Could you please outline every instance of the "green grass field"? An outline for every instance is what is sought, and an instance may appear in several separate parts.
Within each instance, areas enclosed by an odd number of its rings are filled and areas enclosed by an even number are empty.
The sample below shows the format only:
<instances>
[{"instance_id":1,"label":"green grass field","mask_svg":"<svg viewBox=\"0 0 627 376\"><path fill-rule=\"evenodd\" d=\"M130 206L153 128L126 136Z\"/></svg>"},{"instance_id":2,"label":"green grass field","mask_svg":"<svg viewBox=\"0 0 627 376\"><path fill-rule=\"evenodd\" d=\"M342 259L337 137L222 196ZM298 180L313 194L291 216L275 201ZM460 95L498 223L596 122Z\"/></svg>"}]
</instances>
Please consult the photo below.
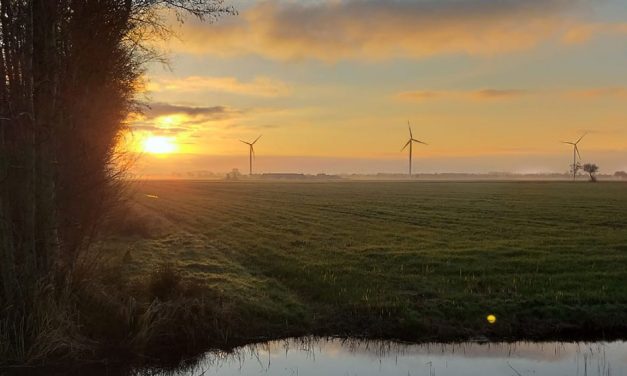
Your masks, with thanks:
<instances>
[{"instance_id":1,"label":"green grass field","mask_svg":"<svg viewBox=\"0 0 627 376\"><path fill-rule=\"evenodd\" d=\"M494 339L581 338L624 337L627 332L627 183L505 182L355 182L311 183L193 182L136 182L133 209L118 225L125 231L109 240L104 247L121 255L129 251L124 261L126 278L140 280L164 263L171 263L187 279L210 291L217 307L225 307L215 319L234 341L305 334L369 336L410 340L443 340L466 339L481 335ZM492 325L486 321L487 314L495 314L498 320Z\"/></svg>"}]
</instances>

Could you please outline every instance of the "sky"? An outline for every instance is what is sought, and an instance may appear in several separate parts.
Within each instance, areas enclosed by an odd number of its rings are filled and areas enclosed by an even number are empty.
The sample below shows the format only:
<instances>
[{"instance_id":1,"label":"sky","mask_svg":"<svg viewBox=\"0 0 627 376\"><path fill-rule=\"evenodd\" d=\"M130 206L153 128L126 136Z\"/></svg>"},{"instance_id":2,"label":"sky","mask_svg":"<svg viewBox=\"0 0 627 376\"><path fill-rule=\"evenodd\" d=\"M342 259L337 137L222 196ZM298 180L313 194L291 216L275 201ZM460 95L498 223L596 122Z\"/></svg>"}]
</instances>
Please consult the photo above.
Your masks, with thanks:
<instances>
[{"instance_id":1,"label":"sky","mask_svg":"<svg viewBox=\"0 0 627 376\"><path fill-rule=\"evenodd\" d=\"M400 151L409 137L408 121L416 138L429 144L413 146L414 173L451 172L483 173L495 171L521 173L567 172L572 161L572 147L560 141L574 141L587 132L580 145L582 161L599 164L602 174L627 169L627 6L623 0L312 0L226 1L240 14L222 17L211 23L188 18L182 25L171 21L176 37L158 44L169 56L169 67L152 63L147 70L145 90L139 98L150 106L131 122L133 150L141 153L134 170L145 177L193 171L225 172L235 168L248 173L248 147L239 140L250 141L262 135L255 147L254 172L347 173L406 173L408 150Z\"/></svg>"}]
</instances>

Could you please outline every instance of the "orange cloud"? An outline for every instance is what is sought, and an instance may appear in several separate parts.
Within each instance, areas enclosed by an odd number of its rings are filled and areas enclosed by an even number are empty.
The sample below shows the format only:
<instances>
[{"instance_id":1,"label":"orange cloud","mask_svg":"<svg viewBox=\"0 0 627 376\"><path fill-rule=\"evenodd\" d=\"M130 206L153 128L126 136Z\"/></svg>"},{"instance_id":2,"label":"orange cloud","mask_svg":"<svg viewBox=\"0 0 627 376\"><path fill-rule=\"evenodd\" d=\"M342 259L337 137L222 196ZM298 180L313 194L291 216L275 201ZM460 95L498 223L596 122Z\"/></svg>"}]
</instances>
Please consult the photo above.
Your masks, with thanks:
<instances>
[{"instance_id":1,"label":"orange cloud","mask_svg":"<svg viewBox=\"0 0 627 376\"><path fill-rule=\"evenodd\" d=\"M291 91L288 85L281 81L275 80L265 77L258 77L248 82L243 82L234 77L217 77L195 76L190 76L183 78L166 78L152 77L150 82L146 87L151 91L161 92L165 91L188 92L209 92L213 91L255 96L268 97L287 96Z\"/></svg>"},{"instance_id":2,"label":"orange cloud","mask_svg":"<svg viewBox=\"0 0 627 376\"><path fill-rule=\"evenodd\" d=\"M423 101L433 99L439 99L443 97L444 92L438 91L440 92L432 91L409 91L407 92L403 92L396 94L396 98L403 100L412 101Z\"/></svg>"},{"instance_id":3,"label":"orange cloud","mask_svg":"<svg viewBox=\"0 0 627 376\"><path fill-rule=\"evenodd\" d=\"M473 100L482 101L501 100L518 99L524 97L544 97L548 96L566 99L580 99L584 100L591 99L620 99L627 98L627 88L621 87L601 87L599 88L571 89L522 90L518 89L487 89L464 91L432 91L426 90L406 91L395 94L395 98L402 101L419 102L434 100L453 100L462 101Z\"/></svg>"},{"instance_id":4,"label":"orange cloud","mask_svg":"<svg viewBox=\"0 0 627 376\"><path fill-rule=\"evenodd\" d=\"M143 113L133 113L127 120L132 131L148 132L154 135L176 135L183 134L190 135L197 131L208 124L224 122L228 122L242 117L244 111L224 106L200 107L157 102L146 104Z\"/></svg>"},{"instance_id":5,"label":"orange cloud","mask_svg":"<svg viewBox=\"0 0 627 376\"><path fill-rule=\"evenodd\" d=\"M183 52L199 54L237 55L254 54L277 60L296 60L308 58L329 61L354 58L379 59L398 57L417 58L441 54L487 55L526 50L552 38L571 42L585 40L587 35L596 32L573 29L578 23L572 11L578 3L558 0L505 0L501 1L473 0L462 2L450 2L438 0L427 0L418 2L371 0L324 1L314 3L269 1L259 3L244 11L240 17L222 19L214 24L204 24L192 21L183 27L180 40L172 48Z\"/></svg>"},{"instance_id":6,"label":"orange cloud","mask_svg":"<svg viewBox=\"0 0 627 376\"><path fill-rule=\"evenodd\" d=\"M410 91L398 93L395 97L398 99L406 101L423 101L435 99L458 100L493 100L512 99L531 94L531 93L525 90L511 89L480 89L482 90L464 91Z\"/></svg>"},{"instance_id":7,"label":"orange cloud","mask_svg":"<svg viewBox=\"0 0 627 376\"><path fill-rule=\"evenodd\" d=\"M523 90L516 90L508 89L510 90L488 89L484 89L468 93L472 98L481 100L488 99L486 100L497 99L504 99L515 98L523 96L527 94L527 91Z\"/></svg>"},{"instance_id":8,"label":"orange cloud","mask_svg":"<svg viewBox=\"0 0 627 376\"><path fill-rule=\"evenodd\" d=\"M627 35L627 23L588 23L586 24L574 25L567 30L565 32L562 37L563 42L569 44L579 44L587 42L596 37L612 35Z\"/></svg>"},{"instance_id":9,"label":"orange cloud","mask_svg":"<svg viewBox=\"0 0 627 376\"><path fill-rule=\"evenodd\" d=\"M607 87L603 88L597 88L581 90L573 90L568 92L569 96L581 99L588 99L611 98L627 98L627 89L622 87Z\"/></svg>"}]
</instances>

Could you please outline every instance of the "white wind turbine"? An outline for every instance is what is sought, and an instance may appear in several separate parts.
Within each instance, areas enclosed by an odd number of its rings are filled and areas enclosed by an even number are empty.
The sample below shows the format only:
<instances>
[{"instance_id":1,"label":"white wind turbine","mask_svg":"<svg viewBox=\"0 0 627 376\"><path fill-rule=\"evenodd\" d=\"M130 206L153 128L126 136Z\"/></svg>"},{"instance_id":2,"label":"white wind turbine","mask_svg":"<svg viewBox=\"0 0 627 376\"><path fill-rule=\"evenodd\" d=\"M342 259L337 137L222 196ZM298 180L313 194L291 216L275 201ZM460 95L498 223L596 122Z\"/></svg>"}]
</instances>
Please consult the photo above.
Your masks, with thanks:
<instances>
[{"instance_id":1,"label":"white wind turbine","mask_svg":"<svg viewBox=\"0 0 627 376\"><path fill-rule=\"evenodd\" d=\"M245 144L249 145L249 175L252 176L253 168L252 170L252 165L253 159L255 155L254 148L254 144L261 138L261 134L259 137L252 142L248 142L241 140L240 141Z\"/></svg>"},{"instance_id":2,"label":"white wind turbine","mask_svg":"<svg viewBox=\"0 0 627 376\"><path fill-rule=\"evenodd\" d=\"M401 150L402 151L406 149L408 145L409 147L409 176L413 175L412 174L412 162L413 144L414 142L426 145L428 144L424 142L413 138L411 127L408 120L408 125L410 138Z\"/></svg>"},{"instance_id":3,"label":"white wind turbine","mask_svg":"<svg viewBox=\"0 0 627 376\"><path fill-rule=\"evenodd\" d=\"M580 167L580 165L577 160L578 157L580 161L581 159L580 152L579 154L578 143L586 136L585 132L576 142L570 142L562 141L562 143L573 145L573 162L572 166L573 176L573 180L576 180L576 174Z\"/></svg>"}]
</instances>

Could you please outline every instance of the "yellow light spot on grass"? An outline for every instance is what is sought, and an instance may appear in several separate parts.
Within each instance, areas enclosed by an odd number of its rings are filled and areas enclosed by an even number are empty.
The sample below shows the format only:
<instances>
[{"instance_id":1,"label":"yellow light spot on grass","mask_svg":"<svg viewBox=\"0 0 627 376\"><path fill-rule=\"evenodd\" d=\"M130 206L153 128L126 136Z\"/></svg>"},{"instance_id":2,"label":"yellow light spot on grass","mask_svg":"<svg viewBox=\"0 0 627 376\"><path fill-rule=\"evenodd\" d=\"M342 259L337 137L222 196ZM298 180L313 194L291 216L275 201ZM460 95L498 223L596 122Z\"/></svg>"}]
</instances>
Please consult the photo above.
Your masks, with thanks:
<instances>
[{"instance_id":1,"label":"yellow light spot on grass","mask_svg":"<svg viewBox=\"0 0 627 376\"><path fill-rule=\"evenodd\" d=\"M493 324L496 322L496 316L492 314L491 314L487 316L487 319L488 323Z\"/></svg>"},{"instance_id":2,"label":"yellow light spot on grass","mask_svg":"<svg viewBox=\"0 0 627 376\"><path fill-rule=\"evenodd\" d=\"M159 197L157 195L147 194L146 193L146 197L154 199L158 199Z\"/></svg>"}]
</instances>

